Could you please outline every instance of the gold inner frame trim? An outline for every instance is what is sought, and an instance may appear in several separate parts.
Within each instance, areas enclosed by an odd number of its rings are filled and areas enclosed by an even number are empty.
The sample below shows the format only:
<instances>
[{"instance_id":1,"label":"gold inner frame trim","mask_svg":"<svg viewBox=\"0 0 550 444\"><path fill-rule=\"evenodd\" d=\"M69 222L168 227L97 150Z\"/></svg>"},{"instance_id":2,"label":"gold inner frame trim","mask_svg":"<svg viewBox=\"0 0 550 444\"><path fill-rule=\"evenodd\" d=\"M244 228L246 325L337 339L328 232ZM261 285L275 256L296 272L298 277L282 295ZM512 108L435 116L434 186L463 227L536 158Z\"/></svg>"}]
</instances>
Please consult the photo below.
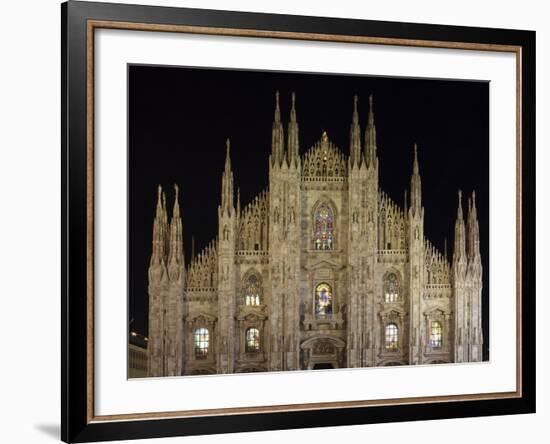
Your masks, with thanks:
<instances>
[{"instance_id":1,"label":"gold inner frame trim","mask_svg":"<svg viewBox=\"0 0 550 444\"><path fill-rule=\"evenodd\" d=\"M457 42L357 36L226 28L124 22L120 21L87 20L87 27L87 188L87 387L87 423L97 422L209 416L318 410L342 408L415 404L518 398L522 396L522 350L521 273L522 241L521 237L522 217L521 211L522 155L522 79L521 75L522 61L522 46L463 42ZM514 53L516 57L516 387L516 391L440 396L412 397L372 400L349 401L208 409L164 412L151 412L95 416L94 411L94 200L94 42L95 28L140 31L165 32L242 37L269 38L345 43L388 45L412 47L454 49Z\"/></svg>"}]
</instances>

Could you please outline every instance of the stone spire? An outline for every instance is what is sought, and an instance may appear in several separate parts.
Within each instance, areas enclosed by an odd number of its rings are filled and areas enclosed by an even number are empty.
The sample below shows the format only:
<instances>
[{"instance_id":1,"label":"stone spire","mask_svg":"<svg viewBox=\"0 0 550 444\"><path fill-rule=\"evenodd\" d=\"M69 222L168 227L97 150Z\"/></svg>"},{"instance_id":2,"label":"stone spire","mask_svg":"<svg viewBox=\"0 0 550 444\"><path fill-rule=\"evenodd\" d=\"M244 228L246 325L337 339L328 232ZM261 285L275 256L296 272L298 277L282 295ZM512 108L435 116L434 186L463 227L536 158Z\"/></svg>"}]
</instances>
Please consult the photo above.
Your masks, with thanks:
<instances>
[{"instance_id":1,"label":"stone spire","mask_svg":"<svg viewBox=\"0 0 550 444\"><path fill-rule=\"evenodd\" d=\"M296 116L295 101L295 94L293 91L292 96L292 103L290 115L290 121L288 127L288 141L287 145L288 153L287 157L288 159L288 165L297 167L299 159L299 133L297 120Z\"/></svg>"},{"instance_id":2,"label":"stone spire","mask_svg":"<svg viewBox=\"0 0 550 444\"><path fill-rule=\"evenodd\" d=\"M184 268L183 242L182 225L182 221L180 213L179 200L179 188L177 184L174 184L175 196L172 218L170 224L169 250L168 269L170 280L175 281L179 280L182 276Z\"/></svg>"},{"instance_id":3,"label":"stone spire","mask_svg":"<svg viewBox=\"0 0 550 444\"><path fill-rule=\"evenodd\" d=\"M237 217L240 217L241 213L241 209L240 194L240 189L238 186L237 191L237 200L236 209Z\"/></svg>"},{"instance_id":4,"label":"stone spire","mask_svg":"<svg viewBox=\"0 0 550 444\"><path fill-rule=\"evenodd\" d=\"M373 96L372 93L369 97L369 106L368 121L366 130L365 135L365 161L368 168L370 168L373 166L377 166L377 157L376 134L376 129L374 121L373 100Z\"/></svg>"},{"instance_id":5,"label":"stone spire","mask_svg":"<svg viewBox=\"0 0 550 444\"><path fill-rule=\"evenodd\" d=\"M153 246L151 260L151 265L156 264L164 263L166 254L166 249L165 251L166 243L165 208L163 204L163 194L161 185L158 185L158 191L156 211L153 227Z\"/></svg>"},{"instance_id":6,"label":"stone spire","mask_svg":"<svg viewBox=\"0 0 550 444\"><path fill-rule=\"evenodd\" d=\"M153 225L152 246L152 251L148 274L150 287L158 285L162 282L166 275L166 267L168 247L168 232L167 219L164 194L161 185L158 185L157 194L157 200L156 211Z\"/></svg>"},{"instance_id":7,"label":"stone spire","mask_svg":"<svg viewBox=\"0 0 550 444\"><path fill-rule=\"evenodd\" d=\"M479 225L477 215L476 203L475 198L475 191L473 191L471 199L471 203L469 207L467 227L467 238L468 244L467 253L469 261L473 261L480 258L480 253L479 244L480 240L479 233Z\"/></svg>"},{"instance_id":8,"label":"stone spire","mask_svg":"<svg viewBox=\"0 0 550 444\"><path fill-rule=\"evenodd\" d=\"M414 151L413 172L411 178L410 204L410 207L413 215L421 214L420 213L422 207L421 200L421 180L419 172L419 168L417 152L417 146L418 145L414 144Z\"/></svg>"},{"instance_id":9,"label":"stone spire","mask_svg":"<svg viewBox=\"0 0 550 444\"><path fill-rule=\"evenodd\" d=\"M230 142L229 137L226 141L226 155L224 171L222 177L221 200L221 213L229 216L233 213L234 209L234 198L233 175L231 168L230 149Z\"/></svg>"},{"instance_id":10,"label":"stone spire","mask_svg":"<svg viewBox=\"0 0 550 444\"><path fill-rule=\"evenodd\" d=\"M455 264L461 261L466 259L465 229L462 206L462 193L459 189L458 194L458 204L457 217L455 225L455 234L453 256L453 263Z\"/></svg>"},{"instance_id":11,"label":"stone spire","mask_svg":"<svg viewBox=\"0 0 550 444\"><path fill-rule=\"evenodd\" d=\"M284 135L283 126L281 120L279 101L279 92L277 91L275 96L276 102L273 125L272 128L272 143L271 162L272 166L281 166L284 156Z\"/></svg>"},{"instance_id":12,"label":"stone spire","mask_svg":"<svg viewBox=\"0 0 550 444\"><path fill-rule=\"evenodd\" d=\"M356 166L359 167L361 159L361 135L359 121L358 111L357 107L358 101L358 96L354 94L354 107L352 117L352 122L350 128L350 163L352 167Z\"/></svg>"}]
</instances>

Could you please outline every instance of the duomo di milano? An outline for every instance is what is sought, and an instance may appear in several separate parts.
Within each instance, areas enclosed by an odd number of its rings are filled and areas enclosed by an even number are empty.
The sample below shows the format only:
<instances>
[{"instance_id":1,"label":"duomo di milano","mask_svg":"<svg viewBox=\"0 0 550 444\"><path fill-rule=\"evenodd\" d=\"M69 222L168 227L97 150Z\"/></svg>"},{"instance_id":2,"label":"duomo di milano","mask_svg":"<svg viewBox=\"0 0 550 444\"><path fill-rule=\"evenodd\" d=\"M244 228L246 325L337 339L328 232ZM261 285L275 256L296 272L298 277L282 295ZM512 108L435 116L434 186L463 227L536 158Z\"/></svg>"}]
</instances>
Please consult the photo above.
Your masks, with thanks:
<instances>
[{"instance_id":1,"label":"duomo di milano","mask_svg":"<svg viewBox=\"0 0 550 444\"><path fill-rule=\"evenodd\" d=\"M482 361L482 338L481 318L482 271L475 194L468 199L466 216L459 191L452 263L425 238L419 162L415 145L410 186L410 204L400 208L379 187L379 171L372 97L363 141L355 97L350 133L349 158L332 143L326 133L304 155L299 154L299 136L294 97L285 139L277 95L269 160L269 187L241 209L239 194L235 193L229 143L221 183L221 202L218 209L219 235L186 266L185 259L177 185L171 217L169 221L165 194L159 186L149 273L149 315L148 376L160 376L377 366Z\"/></svg>"}]
</instances>

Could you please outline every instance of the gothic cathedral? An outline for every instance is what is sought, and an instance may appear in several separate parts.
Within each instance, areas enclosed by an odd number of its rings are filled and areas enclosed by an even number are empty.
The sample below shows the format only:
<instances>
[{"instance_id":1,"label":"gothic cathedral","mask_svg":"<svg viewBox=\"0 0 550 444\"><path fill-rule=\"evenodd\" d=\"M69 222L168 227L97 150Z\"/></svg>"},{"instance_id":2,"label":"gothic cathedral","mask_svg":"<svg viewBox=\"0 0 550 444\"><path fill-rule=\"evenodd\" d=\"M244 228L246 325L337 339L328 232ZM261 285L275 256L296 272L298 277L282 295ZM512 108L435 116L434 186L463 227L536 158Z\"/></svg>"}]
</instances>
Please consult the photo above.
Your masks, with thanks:
<instances>
[{"instance_id":1,"label":"gothic cathedral","mask_svg":"<svg viewBox=\"0 0 550 444\"><path fill-rule=\"evenodd\" d=\"M241 209L239 193L235 197L229 140L221 185L221 202L218 208L219 235L185 266L178 186L169 221L165 194L159 185L149 273L149 315L148 376L254 372L482 361L482 338L481 318L482 272L475 193L468 200L468 212L465 219L459 190L452 263L425 238L420 169L415 144L410 187L410 203L399 207L380 188L373 100L371 95L366 129L363 141L355 97L350 133L349 158L325 134L304 155L300 155L294 93L285 142L277 92L272 135L272 148L269 160L269 187Z\"/></svg>"}]
</instances>

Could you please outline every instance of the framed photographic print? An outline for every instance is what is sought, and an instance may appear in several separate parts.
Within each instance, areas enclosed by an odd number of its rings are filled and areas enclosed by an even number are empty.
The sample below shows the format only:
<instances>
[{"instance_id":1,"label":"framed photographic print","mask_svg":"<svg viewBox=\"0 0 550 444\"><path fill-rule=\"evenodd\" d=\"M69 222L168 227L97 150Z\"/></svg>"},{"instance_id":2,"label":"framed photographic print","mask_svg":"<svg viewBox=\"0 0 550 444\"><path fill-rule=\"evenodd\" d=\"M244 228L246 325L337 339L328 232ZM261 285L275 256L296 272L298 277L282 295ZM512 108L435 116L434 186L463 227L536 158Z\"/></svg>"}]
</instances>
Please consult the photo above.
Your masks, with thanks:
<instances>
[{"instance_id":1,"label":"framed photographic print","mask_svg":"<svg viewBox=\"0 0 550 444\"><path fill-rule=\"evenodd\" d=\"M535 412L535 33L523 31L68 1L62 5L63 264L62 287L62 440L78 442Z\"/></svg>"}]
</instances>

